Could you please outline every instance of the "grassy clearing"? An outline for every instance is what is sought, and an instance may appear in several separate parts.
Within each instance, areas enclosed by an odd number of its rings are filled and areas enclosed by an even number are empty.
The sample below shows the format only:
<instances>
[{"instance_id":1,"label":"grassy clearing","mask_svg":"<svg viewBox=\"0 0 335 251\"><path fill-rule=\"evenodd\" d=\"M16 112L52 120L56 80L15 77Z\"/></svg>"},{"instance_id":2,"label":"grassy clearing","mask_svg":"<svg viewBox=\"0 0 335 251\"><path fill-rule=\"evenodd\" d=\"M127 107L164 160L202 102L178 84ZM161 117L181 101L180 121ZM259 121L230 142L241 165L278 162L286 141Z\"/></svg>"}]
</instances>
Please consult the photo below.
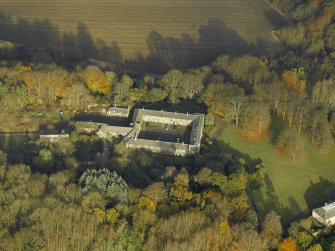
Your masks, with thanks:
<instances>
[{"instance_id":1,"label":"grassy clearing","mask_svg":"<svg viewBox=\"0 0 335 251\"><path fill-rule=\"evenodd\" d=\"M255 142L244 141L240 136L239 132L234 126L227 126L220 135L219 139L222 143L222 148L227 151L231 151L232 148L249 155L253 158L261 158L265 167L265 186L259 191L253 193L253 198L261 216L263 216L272 209L281 214L283 223L286 224L307 210L324 203L327 199L324 193L325 189L333 185L335 178L334 166L335 160L335 145L331 146L327 153L320 154L309 142L305 136L298 136L304 144L306 154L304 160L295 163L287 159L278 152L272 142L273 138L269 137ZM283 127L277 124L273 132L275 133Z\"/></svg>"},{"instance_id":2,"label":"grassy clearing","mask_svg":"<svg viewBox=\"0 0 335 251\"><path fill-rule=\"evenodd\" d=\"M95 38L99 37L108 42L113 41L117 42L126 58L134 56L136 52L147 52L146 38L151 31L156 31L165 36L178 37L183 33L189 34L193 39L197 39L199 35L198 31L200 27L207 24L209 18L217 18L223 21L226 30L234 30L241 37L249 43L254 43L260 40L274 42L270 32L283 22L273 14L273 10L262 0L213 0L209 1L197 0L142 0L138 1L130 0L99 0L95 1L81 0L1 0L0 5L0 10L17 18L23 18L28 20L48 18L64 31L74 31L78 22L85 22ZM233 38L227 36L226 40L234 45Z\"/></svg>"}]
</instances>

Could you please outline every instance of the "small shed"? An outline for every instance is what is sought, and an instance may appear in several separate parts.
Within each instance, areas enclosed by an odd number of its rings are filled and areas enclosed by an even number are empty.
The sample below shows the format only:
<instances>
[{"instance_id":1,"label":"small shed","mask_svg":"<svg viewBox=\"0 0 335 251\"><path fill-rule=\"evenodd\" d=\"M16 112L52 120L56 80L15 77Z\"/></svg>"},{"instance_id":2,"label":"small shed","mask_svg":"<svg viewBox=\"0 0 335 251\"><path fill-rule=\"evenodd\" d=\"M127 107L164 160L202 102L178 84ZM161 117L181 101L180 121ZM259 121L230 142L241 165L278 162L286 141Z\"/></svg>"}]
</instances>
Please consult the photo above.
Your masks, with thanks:
<instances>
[{"instance_id":1,"label":"small shed","mask_svg":"<svg viewBox=\"0 0 335 251\"><path fill-rule=\"evenodd\" d=\"M127 118L129 115L129 108L116 107L112 107L107 110L107 115L115 117L120 117Z\"/></svg>"}]
</instances>

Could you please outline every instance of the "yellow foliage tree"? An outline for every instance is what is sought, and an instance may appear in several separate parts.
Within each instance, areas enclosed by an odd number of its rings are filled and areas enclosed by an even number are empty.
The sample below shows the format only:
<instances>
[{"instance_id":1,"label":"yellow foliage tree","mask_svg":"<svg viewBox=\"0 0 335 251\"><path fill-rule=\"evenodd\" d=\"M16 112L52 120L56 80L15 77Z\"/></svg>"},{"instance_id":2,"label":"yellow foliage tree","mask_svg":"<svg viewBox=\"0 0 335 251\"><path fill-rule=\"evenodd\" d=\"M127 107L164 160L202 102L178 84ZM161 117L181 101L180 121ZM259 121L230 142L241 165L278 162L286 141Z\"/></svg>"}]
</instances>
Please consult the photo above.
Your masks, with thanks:
<instances>
[{"instance_id":1,"label":"yellow foliage tree","mask_svg":"<svg viewBox=\"0 0 335 251\"><path fill-rule=\"evenodd\" d=\"M108 222L113 225L115 224L120 214L119 213L116 209L112 208L113 209L108 209L106 212L106 218L107 222Z\"/></svg>"},{"instance_id":2,"label":"yellow foliage tree","mask_svg":"<svg viewBox=\"0 0 335 251\"><path fill-rule=\"evenodd\" d=\"M217 83L215 84L210 84L203 94L203 100L206 105L212 109L210 110L214 113L213 114L219 117L224 117L225 113L225 109L224 102L223 102L225 94L226 94L224 90L224 84L222 83Z\"/></svg>"},{"instance_id":3,"label":"yellow foliage tree","mask_svg":"<svg viewBox=\"0 0 335 251\"><path fill-rule=\"evenodd\" d=\"M138 207L142 209L146 209L152 212L155 212L156 210L157 203L149 198L145 196L141 196L138 201Z\"/></svg>"},{"instance_id":4,"label":"yellow foliage tree","mask_svg":"<svg viewBox=\"0 0 335 251\"><path fill-rule=\"evenodd\" d=\"M282 75L283 82L285 86L290 92L295 93L300 93L300 94L304 93L306 86L306 82L303 78L304 76L304 72L302 68L298 69L294 69L285 71L284 72Z\"/></svg>"},{"instance_id":5,"label":"yellow foliage tree","mask_svg":"<svg viewBox=\"0 0 335 251\"><path fill-rule=\"evenodd\" d=\"M32 72L32 68L29 66L21 66L20 68L20 72Z\"/></svg>"},{"instance_id":6,"label":"yellow foliage tree","mask_svg":"<svg viewBox=\"0 0 335 251\"><path fill-rule=\"evenodd\" d=\"M300 250L298 246L296 241L290 237L285 239L280 243L279 247L279 251L298 251Z\"/></svg>"},{"instance_id":7,"label":"yellow foliage tree","mask_svg":"<svg viewBox=\"0 0 335 251\"><path fill-rule=\"evenodd\" d=\"M105 74L97 67L93 66L89 66L85 69L84 76L88 89L94 93L97 93L106 95L111 93L111 86L109 81Z\"/></svg>"},{"instance_id":8,"label":"yellow foliage tree","mask_svg":"<svg viewBox=\"0 0 335 251\"><path fill-rule=\"evenodd\" d=\"M106 217L106 212L103 210L99 208L94 208L93 211L96 218L98 222L99 223L103 223L105 221Z\"/></svg>"},{"instance_id":9,"label":"yellow foliage tree","mask_svg":"<svg viewBox=\"0 0 335 251\"><path fill-rule=\"evenodd\" d=\"M219 231L221 235L225 235L230 229L230 226L227 221L223 221L225 222L221 222L219 225Z\"/></svg>"},{"instance_id":10,"label":"yellow foliage tree","mask_svg":"<svg viewBox=\"0 0 335 251\"><path fill-rule=\"evenodd\" d=\"M189 178L187 174L181 173L183 174L179 174L175 177L173 186L172 187L170 190L170 194L176 201L180 202L184 202L188 200L191 200L193 196L192 192L189 189Z\"/></svg>"},{"instance_id":11,"label":"yellow foliage tree","mask_svg":"<svg viewBox=\"0 0 335 251\"><path fill-rule=\"evenodd\" d=\"M310 247L309 247L307 251L323 251L323 249L321 245L319 244L315 244L313 245Z\"/></svg>"}]
</instances>

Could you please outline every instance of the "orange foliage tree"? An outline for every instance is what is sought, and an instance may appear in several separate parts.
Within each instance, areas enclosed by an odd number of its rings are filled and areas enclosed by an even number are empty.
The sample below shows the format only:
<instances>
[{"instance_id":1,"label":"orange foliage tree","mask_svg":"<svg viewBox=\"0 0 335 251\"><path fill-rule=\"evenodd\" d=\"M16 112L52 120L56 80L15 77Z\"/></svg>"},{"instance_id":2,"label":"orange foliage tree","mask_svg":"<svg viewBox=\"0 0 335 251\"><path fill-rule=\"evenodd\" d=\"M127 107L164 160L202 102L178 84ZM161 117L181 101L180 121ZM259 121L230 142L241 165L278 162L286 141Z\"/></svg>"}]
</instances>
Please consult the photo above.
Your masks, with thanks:
<instances>
[{"instance_id":1,"label":"orange foliage tree","mask_svg":"<svg viewBox=\"0 0 335 251\"><path fill-rule=\"evenodd\" d=\"M279 251L298 251L300 250L298 246L296 241L290 237L285 239L280 243L279 247Z\"/></svg>"},{"instance_id":2,"label":"orange foliage tree","mask_svg":"<svg viewBox=\"0 0 335 251\"><path fill-rule=\"evenodd\" d=\"M333 7L329 6L328 6L323 9L322 14L318 17L313 19L309 24L309 28L311 32L323 32L323 31L327 25L328 26L331 23L335 15L335 10Z\"/></svg>"},{"instance_id":3,"label":"orange foliage tree","mask_svg":"<svg viewBox=\"0 0 335 251\"><path fill-rule=\"evenodd\" d=\"M304 80L304 69L302 68L298 68L300 69L295 69L284 71L284 73L282 75L283 82L285 86L289 91L293 93L297 93L301 94L304 93L306 86L306 80Z\"/></svg>"},{"instance_id":4,"label":"orange foliage tree","mask_svg":"<svg viewBox=\"0 0 335 251\"><path fill-rule=\"evenodd\" d=\"M106 95L111 93L111 86L106 76L98 67L92 66L88 66L85 70L84 75L85 81L90 91L94 93L102 94Z\"/></svg>"},{"instance_id":5,"label":"orange foliage tree","mask_svg":"<svg viewBox=\"0 0 335 251\"><path fill-rule=\"evenodd\" d=\"M206 105L210 108L214 115L218 116L219 117L224 117L225 115L226 110L223 101L226 94L224 86L225 85L221 83L217 83L215 84L210 84L203 94L203 100Z\"/></svg>"}]
</instances>

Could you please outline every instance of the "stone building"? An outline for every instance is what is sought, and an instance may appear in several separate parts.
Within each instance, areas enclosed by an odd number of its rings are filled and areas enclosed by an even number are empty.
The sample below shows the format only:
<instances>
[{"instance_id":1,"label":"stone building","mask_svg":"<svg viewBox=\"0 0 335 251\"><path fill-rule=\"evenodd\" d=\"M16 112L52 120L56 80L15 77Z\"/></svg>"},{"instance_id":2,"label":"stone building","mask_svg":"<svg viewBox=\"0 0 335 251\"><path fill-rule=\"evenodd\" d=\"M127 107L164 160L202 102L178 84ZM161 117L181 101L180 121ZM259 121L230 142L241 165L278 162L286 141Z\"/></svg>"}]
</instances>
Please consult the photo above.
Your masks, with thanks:
<instances>
[{"instance_id":1,"label":"stone building","mask_svg":"<svg viewBox=\"0 0 335 251\"><path fill-rule=\"evenodd\" d=\"M161 153L172 154L178 156L185 156L189 155L198 154L200 150L202 134L204 123L204 114L188 114L183 113L159 111L142 109L135 109L132 121L133 123L133 130L129 137L125 137L123 141L127 147L132 148L139 148ZM141 130L142 123L146 122L157 123L168 125L191 126L191 135L188 144L181 142L169 142L165 141L153 140L143 138L139 138Z\"/></svg>"},{"instance_id":2,"label":"stone building","mask_svg":"<svg viewBox=\"0 0 335 251\"><path fill-rule=\"evenodd\" d=\"M335 221L335 202L330 203L322 207L314 209L312 212L312 217L321 223L327 226L329 226L334 225Z\"/></svg>"},{"instance_id":3,"label":"stone building","mask_svg":"<svg viewBox=\"0 0 335 251\"><path fill-rule=\"evenodd\" d=\"M198 154L200 150L202 136L204 123L204 114L193 114L141 109L135 109L129 126L112 126L106 123L86 122L76 122L76 129L85 132L95 133L101 138L109 138L118 137L123 138L121 142L129 148L135 148L149 150L153 152L169 154L180 156L184 156ZM129 110L125 108L118 108L114 107L107 111L110 116L121 117L129 116ZM150 139L143 134L143 128L148 124L159 125L159 132L154 129L149 128ZM178 134L173 130L178 127L184 129ZM161 140L160 136L168 136ZM185 135L180 135L182 133Z\"/></svg>"},{"instance_id":4,"label":"stone building","mask_svg":"<svg viewBox=\"0 0 335 251\"><path fill-rule=\"evenodd\" d=\"M108 109L107 112L106 112L108 116L118 117L122 117L126 118L129 117L129 108L112 107Z\"/></svg>"}]
</instances>

